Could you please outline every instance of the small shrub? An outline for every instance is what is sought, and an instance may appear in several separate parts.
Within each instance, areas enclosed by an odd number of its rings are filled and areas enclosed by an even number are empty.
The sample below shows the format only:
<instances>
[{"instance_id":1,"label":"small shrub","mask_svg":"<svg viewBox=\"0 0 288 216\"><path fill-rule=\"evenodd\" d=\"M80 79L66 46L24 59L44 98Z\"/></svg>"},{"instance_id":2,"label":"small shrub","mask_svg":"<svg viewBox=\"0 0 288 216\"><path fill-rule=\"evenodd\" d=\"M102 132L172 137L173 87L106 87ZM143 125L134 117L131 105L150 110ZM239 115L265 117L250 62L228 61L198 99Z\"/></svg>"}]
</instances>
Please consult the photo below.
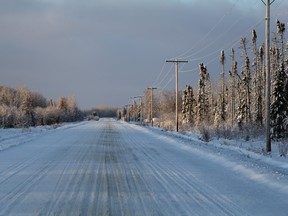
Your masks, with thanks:
<instances>
[{"instance_id":1,"label":"small shrub","mask_svg":"<svg viewBox=\"0 0 288 216\"><path fill-rule=\"evenodd\" d=\"M250 135L246 135L245 137L245 141L248 142L250 139Z\"/></svg>"},{"instance_id":2,"label":"small shrub","mask_svg":"<svg viewBox=\"0 0 288 216\"><path fill-rule=\"evenodd\" d=\"M205 142L209 142L211 140L211 136L210 132L207 128L203 127L199 129L201 130L200 131L201 137L199 138Z\"/></svg>"},{"instance_id":3,"label":"small shrub","mask_svg":"<svg viewBox=\"0 0 288 216\"><path fill-rule=\"evenodd\" d=\"M286 157L288 152L288 144L282 141L283 142L279 142L278 146L279 152L280 157Z\"/></svg>"},{"instance_id":4,"label":"small shrub","mask_svg":"<svg viewBox=\"0 0 288 216\"><path fill-rule=\"evenodd\" d=\"M221 138L228 139L232 139L233 135L232 134L232 129L228 127L223 126L223 127L218 128L217 127L216 132L218 139Z\"/></svg>"}]
</instances>

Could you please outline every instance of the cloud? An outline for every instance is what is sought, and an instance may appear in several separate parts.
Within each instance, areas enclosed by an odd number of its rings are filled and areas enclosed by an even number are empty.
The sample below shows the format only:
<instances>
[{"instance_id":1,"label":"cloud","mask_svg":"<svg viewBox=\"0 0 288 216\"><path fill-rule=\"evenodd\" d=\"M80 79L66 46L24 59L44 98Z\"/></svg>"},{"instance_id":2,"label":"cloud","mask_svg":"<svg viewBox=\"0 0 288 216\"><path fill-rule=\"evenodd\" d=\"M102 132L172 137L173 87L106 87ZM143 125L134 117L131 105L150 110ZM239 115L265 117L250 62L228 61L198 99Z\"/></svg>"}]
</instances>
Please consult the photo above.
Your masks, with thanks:
<instances>
[{"instance_id":1,"label":"cloud","mask_svg":"<svg viewBox=\"0 0 288 216\"><path fill-rule=\"evenodd\" d=\"M160 71L165 59L177 56L193 47L195 48L186 53L192 56L188 58L200 59L187 64L184 69L197 68L200 62L208 62L213 58L218 60L217 50L222 49L246 33L250 35L249 28L264 20L262 13L263 8L253 9L255 13L246 13L242 10L241 1L229 1L219 0L217 4L211 5L211 1L205 0L190 1L186 0L104 0L12 0L0 0L0 27L2 31L0 35L0 71L3 82L8 85L24 84L28 87L41 92L48 97L56 99L61 95L75 95L81 107L91 107L98 104L105 105L120 105L126 103L131 96L142 94L146 87L152 85ZM182 86L184 86L193 79L197 83L198 76L194 72L189 74L181 74ZM211 70L218 74L218 67L211 65ZM208 55L215 53L207 58L199 58ZM195 55L199 49L203 50ZM168 70L170 65L163 69Z\"/></svg>"}]
</instances>

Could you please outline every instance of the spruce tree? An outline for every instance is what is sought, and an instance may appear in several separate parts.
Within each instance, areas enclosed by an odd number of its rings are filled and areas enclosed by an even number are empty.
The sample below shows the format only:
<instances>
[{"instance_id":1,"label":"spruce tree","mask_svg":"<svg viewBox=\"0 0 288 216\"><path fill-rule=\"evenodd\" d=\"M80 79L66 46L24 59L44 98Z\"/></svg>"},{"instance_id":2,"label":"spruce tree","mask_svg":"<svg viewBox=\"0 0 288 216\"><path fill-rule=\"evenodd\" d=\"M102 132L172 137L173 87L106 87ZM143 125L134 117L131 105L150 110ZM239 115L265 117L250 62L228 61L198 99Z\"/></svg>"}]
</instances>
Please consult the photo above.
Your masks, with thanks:
<instances>
[{"instance_id":1,"label":"spruce tree","mask_svg":"<svg viewBox=\"0 0 288 216\"><path fill-rule=\"evenodd\" d=\"M188 119L187 115L188 111L188 106L187 102L188 104L187 95L187 90L184 90L182 94L182 115L183 113L182 118L182 120L183 124L187 124L188 123Z\"/></svg>"},{"instance_id":2,"label":"spruce tree","mask_svg":"<svg viewBox=\"0 0 288 216\"><path fill-rule=\"evenodd\" d=\"M235 61L235 52L233 48L232 47L230 54L231 60L231 64L230 69L228 75L229 75L228 84L228 94L227 107L228 113L230 120L232 128L233 127L235 123L236 104L236 78L238 77L237 68L237 61Z\"/></svg>"},{"instance_id":3,"label":"spruce tree","mask_svg":"<svg viewBox=\"0 0 288 216\"><path fill-rule=\"evenodd\" d=\"M218 94L218 98L215 113L215 117L214 122L217 128L218 128L220 124L223 124L226 120L227 116L226 111L227 102L226 101L226 94L225 75L225 55L224 50L221 51L220 62L222 67L221 68L221 75L220 73L221 81L221 90Z\"/></svg>"},{"instance_id":4,"label":"spruce tree","mask_svg":"<svg viewBox=\"0 0 288 216\"><path fill-rule=\"evenodd\" d=\"M250 60L247 51L247 43L246 38L242 38L241 40L242 50L242 56L244 59L244 64L242 68L241 74L240 91L240 102L238 108L238 112L237 119L239 126L244 124L248 125L251 121L251 81Z\"/></svg>"},{"instance_id":5,"label":"spruce tree","mask_svg":"<svg viewBox=\"0 0 288 216\"><path fill-rule=\"evenodd\" d=\"M183 91L182 100L182 107L183 119L183 123L189 124L191 126L195 125L194 124L194 111L195 103L193 89L190 85L187 85L186 88L187 89Z\"/></svg>"},{"instance_id":6,"label":"spruce tree","mask_svg":"<svg viewBox=\"0 0 288 216\"><path fill-rule=\"evenodd\" d=\"M280 22L278 19L276 22L278 37L279 37L279 41L280 45L279 46L280 52L279 54L281 59L281 63L284 64L285 58L284 40L285 24Z\"/></svg>"},{"instance_id":7,"label":"spruce tree","mask_svg":"<svg viewBox=\"0 0 288 216\"><path fill-rule=\"evenodd\" d=\"M263 52L262 49L258 49L257 46L257 35L255 30L253 30L252 33L252 50L254 55L252 67L252 74L253 72L252 79L252 93L251 98L252 96L251 107L251 112L253 116L253 121L256 125L261 126L263 125L263 81L262 64L261 66L262 61L260 55L261 53L261 56Z\"/></svg>"},{"instance_id":8,"label":"spruce tree","mask_svg":"<svg viewBox=\"0 0 288 216\"><path fill-rule=\"evenodd\" d=\"M272 94L274 99L273 103L271 105L271 133L272 139L278 141L284 138L285 134L285 126L284 122L287 117L287 105L285 88L286 76L284 66L285 65L281 63L280 67L276 72L274 76L274 82Z\"/></svg>"},{"instance_id":9,"label":"spruce tree","mask_svg":"<svg viewBox=\"0 0 288 216\"><path fill-rule=\"evenodd\" d=\"M202 62L199 66L200 75L198 85L199 85L197 101L197 125L198 127L203 125L205 123L209 123L211 119L210 112L211 107L209 101L209 96L211 89L209 74L206 67Z\"/></svg>"}]
</instances>

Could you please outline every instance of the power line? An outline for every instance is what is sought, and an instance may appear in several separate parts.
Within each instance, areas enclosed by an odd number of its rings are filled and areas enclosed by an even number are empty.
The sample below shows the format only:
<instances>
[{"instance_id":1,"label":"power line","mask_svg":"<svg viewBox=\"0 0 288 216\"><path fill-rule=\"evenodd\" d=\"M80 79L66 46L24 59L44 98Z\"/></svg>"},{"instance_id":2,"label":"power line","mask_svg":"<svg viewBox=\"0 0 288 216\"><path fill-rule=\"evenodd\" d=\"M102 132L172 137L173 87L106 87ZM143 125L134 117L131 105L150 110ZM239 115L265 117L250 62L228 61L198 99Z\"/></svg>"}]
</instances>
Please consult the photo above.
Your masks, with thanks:
<instances>
[{"instance_id":1,"label":"power line","mask_svg":"<svg viewBox=\"0 0 288 216\"><path fill-rule=\"evenodd\" d=\"M196 55L210 47L214 44L225 35L230 31L231 31L234 26L243 18L239 17L236 21L234 21L230 27L224 32L223 32L216 37L213 41L209 43L205 46L193 53L193 54L185 56L186 57L182 57L186 59Z\"/></svg>"},{"instance_id":2,"label":"power line","mask_svg":"<svg viewBox=\"0 0 288 216\"><path fill-rule=\"evenodd\" d=\"M285 0L280 0L275 6L274 8L279 8L279 7L284 1Z\"/></svg>"},{"instance_id":3,"label":"power line","mask_svg":"<svg viewBox=\"0 0 288 216\"><path fill-rule=\"evenodd\" d=\"M171 77L167 83L166 83L164 87L160 88L162 89L165 89L172 81L174 78L172 75Z\"/></svg>"},{"instance_id":4,"label":"power line","mask_svg":"<svg viewBox=\"0 0 288 216\"><path fill-rule=\"evenodd\" d=\"M201 43L208 38L208 37L217 27L223 20L226 16L230 14L234 8L240 0L236 0L232 6L229 10L229 11L224 14L214 25L210 30L211 31L208 31L206 35L199 40L198 42L185 52L181 54L176 57L175 57L172 59L186 58L182 56L184 56L194 49Z\"/></svg>"},{"instance_id":5,"label":"power line","mask_svg":"<svg viewBox=\"0 0 288 216\"><path fill-rule=\"evenodd\" d=\"M192 61L196 61L204 59L218 53L223 49L227 51L234 47L239 42L241 38L238 38L232 41L232 42L227 45L229 46L222 48L217 49L219 50L214 51L211 53L205 56L200 56L202 57L191 59L187 59L191 62ZM240 37L247 36L248 32L250 32L264 22L263 18L261 18L261 20L256 24L248 29L243 36ZM188 70L178 72L180 73L185 73L192 72L199 69L199 67L195 67L195 68ZM207 65L213 62L219 58L217 55L216 57L212 59L205 63Z\"/></svg>"},{"instance_id":6,"label":"power line","mask_svg":"<svg viewBox=\"0 0 288 216\"><path fill-rule=\"evenodd\" d=\"M184 57L185 59L189 59L189 61L191 61L200 60L205 58L211 56L216 53L223 49L224 48L220 48L217 50L212 52L212 54L210 51L208 55L196 58L192 58L192 60L190 57L194 56L206 49L210 47L224 35L228 33L236 24L236 23L240 21L241 18L240 18L236 20L226 31L221 34L214 40L210 43L203 47L199 50L198 50L192 54ZM251 32L252 29L258 26L263 22L263 18L261 18L259 22L254 26L249 29L248 31ZM235 39L232 43L233 43L233 45L238 42L238 38L235 43ZM247 35L247 31L246 30L245 36ZM230 46L232 45L227 45Z\"/></svg>"},{"instance_id":7,"label":"power line","mask_svg":"<svg viewBox=\"0 0 288 216\"><path fill-rule=\"evenodd\" d=\"M164 81L165 79L166 81L166 79L171 72L173 67L173 65L172 65L169 70L165 75L160 82L156 83L155 82L153 86L161 86Z\"/></svg>"},{"instance_id":8,"label":"power line","mask_svg":"<svg viewBox=\"0 0 288 216\"><path fill-rule=\"evenodd\" d=\"M156 78L153 84L153 86L157 83L162 74L164 70L165 65L165 61L163 64L160 72Z\"/></svg>"},{"instance_id":9,"label":"power line","mask_svg":"<svg viewBox=\"0 0 288 216\"><path fill-rule=\"evenodd\" d=\"M160 90L161 89L165 89L172 81L173 79L174 81L174 76L171 76L169 80L165 85L165 86L162 87L158 86ZM184 65L182 65L179 70L179 74L182 69L183 69ZM173 65L170 66L173 68Z\"/></svg>"}]
</instances>

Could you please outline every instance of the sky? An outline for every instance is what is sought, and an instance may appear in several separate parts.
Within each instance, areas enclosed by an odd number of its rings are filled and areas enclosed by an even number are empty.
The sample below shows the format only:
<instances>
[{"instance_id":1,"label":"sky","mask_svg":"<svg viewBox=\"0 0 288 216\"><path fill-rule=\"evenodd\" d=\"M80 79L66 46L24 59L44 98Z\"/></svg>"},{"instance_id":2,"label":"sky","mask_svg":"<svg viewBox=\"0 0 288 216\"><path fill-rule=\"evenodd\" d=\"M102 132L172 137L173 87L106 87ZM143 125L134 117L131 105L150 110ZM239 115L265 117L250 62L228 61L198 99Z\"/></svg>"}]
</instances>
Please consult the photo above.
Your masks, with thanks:
<instances>
[{"instance_id":1,"label":"sky","mask_svg":"<svg viewBox=\"0 0 288 216\"><path fill-rule=\"evenodd\" d=\"M74 96L80 108L88 109L100 106L112 106L121 107L129 103L132 97L142 95L147 87L157 87L159 91L175 89L175 83L174 64L164 62L168 59L178 59L189 60L188 64L179 64L179 88L184 89L187 83L197 87L199 62L206 64L209 72L216 80L220 70L219 58L222 48L229 57L229 50L233 47L240 57L239 40L244 37L250 38L252 29L256 29L259 36L259 44L264 42L265 24L265 5L259 0L120 0L0 0L0 69L1 85L13 87L23 86L43 94L46 98L56 100L61 96ZM271 25L273 29L276 18L287 24L288 18L288 3L284 0L276 0L271 6Z\"/></svg>"}]
</instances>

